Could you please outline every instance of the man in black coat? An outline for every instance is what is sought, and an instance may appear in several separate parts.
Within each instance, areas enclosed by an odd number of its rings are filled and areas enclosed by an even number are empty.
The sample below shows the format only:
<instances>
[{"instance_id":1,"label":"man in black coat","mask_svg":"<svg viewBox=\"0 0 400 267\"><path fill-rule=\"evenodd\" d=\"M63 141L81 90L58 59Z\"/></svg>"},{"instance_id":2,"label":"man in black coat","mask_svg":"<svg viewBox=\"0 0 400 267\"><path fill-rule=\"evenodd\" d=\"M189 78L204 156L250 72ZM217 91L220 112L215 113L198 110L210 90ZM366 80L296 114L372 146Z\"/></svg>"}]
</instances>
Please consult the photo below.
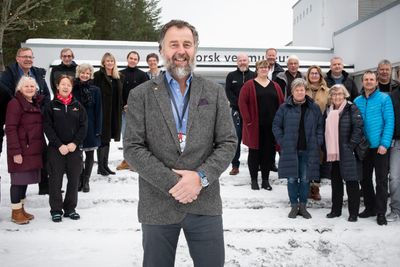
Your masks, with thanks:
<instances>
[{"instance_id":1,"label":"man in black coat","mask_svg":"<svg viewBox=\"0 0 400 267\"><path fill-rule=\"evenodd\" d=\"M73 51L69 48L63 48L60 53L60 59L63 61L58 65L53 67L50 74L50 83L52 91L54 95L57 91L56 83L59 76L63 75L67 75L73 77L71 78L75 78L77 65L74 60L74 55Z\"/></svg>"},{"instance_id":2,"label":"man in black coat","mask_svg":"<svg viewBox=\"0 0 400 267\"><path fill-rule=\"evenodd\" d=\"M268 79L273 81L277 82L277 75L282 72L284 72L284 70L280 64L276 62L277 56L277 52L276 48L268 48L266 51L266 59L270 65L270 69L268 75ZM270 170L275 172L279 171L278 170L276 166L275 160L274 159L274 161L271 166ZM276 159L275 158L276 154L274 150L274 153L273 158Z\"/></svg>"},{"instance_id":3,"label":"man in black coat","mask_svg":"<svg viewBox=\"0 0 400 267\"><path fill-rule=\"evenodd\" d=\"M122 98L123 102L122 123L122 127L121 131L123 137L125 131L126 123L125 116L127 109L127 103L129 92L137 86L149 79L146 73L138 68L137 65L140 60L140 56L138 52L134 51L130 51L127 56L127 60L128 64L127 68L120 70L124 77L123 82L123 87ZM117 166L117 170L131 169L125 160L124 160Z\"/></svg>"},{"instance_id":4,"label":"man in black coat","mask_svg":"<svg viewBox=\"0 0 400 267\"><path fill-rule=\"evenodd\" d=\"M50 93L47 84L45 80L46 70L42 68L34 67L33 64L33 60L34 58L32 49L27 47L23 47L18 50L16 56L16 62L9 65L1 76L0 81L1 85L7 92L9 96L8 100L15 96L15 89L19 81L22 76L28 76L33 77L38 85L37 92L39 95L43 95L44 99L42 103L43 108L50 100ZM39 184L39 194L48 194L48 176L47 172L44 167L41 171L41 181ZM46 150L43 154L44 158L46 155ZM3 127L3 123L0 126Z\"/></svg>"},{"instance_id":5,"label":"man in black coat","mask_svg":"<svg viewBox=\"0 0 400 267\"><path fill-rule=\"evenodd\" d=\"M353 79L350 78L348 73L342 69L344 69L343 61L341 57L335 56L330 61L330 69L327 73L325 79L326 83L329 88L333 86L335 84L343 84L346 88L350 95L350 96L349 100L353 102L355 98L359 95L359 92L357 87Z\"/></svg>"},{"instance_id":6,"label":"man in black coat","mask_svg":"<svg viewBox=\"0 0 400 267\"><path fill-rule=\"evenodd\" d=\"M229 103L230 101L231 112L238 139L238 143L235 156L232 161L232 169L229 174L232 175L237 175L239 172L240 160L239 162L241 145L242 135L242 118L239 109L238 102L240 91L244 83L249 80L255 78L255 73L249 69L249 58L247 54L239 54L237 57L237 68L235 71L228 73L226 78L225 89Z\"/></svg>"}]
</instances>

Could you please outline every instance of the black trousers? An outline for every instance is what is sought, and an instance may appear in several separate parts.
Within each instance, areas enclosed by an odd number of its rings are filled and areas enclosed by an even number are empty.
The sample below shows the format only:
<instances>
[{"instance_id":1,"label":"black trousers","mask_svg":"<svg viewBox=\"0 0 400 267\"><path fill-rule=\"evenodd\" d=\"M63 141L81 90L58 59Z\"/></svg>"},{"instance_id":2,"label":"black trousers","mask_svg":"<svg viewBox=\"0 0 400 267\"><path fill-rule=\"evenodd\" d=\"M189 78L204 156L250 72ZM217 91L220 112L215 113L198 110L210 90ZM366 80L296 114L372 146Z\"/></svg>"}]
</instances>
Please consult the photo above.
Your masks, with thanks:
<instances>
[{"instance_id":1,"label":"black trousers","mask_svg":"<svg viewBox=\"0 0 400 267\"><path fill-rule=\"evenodd\" d=\"M363 161L363 178L361 182L361 186L363 193L365 208L370 211L375 212L378 214L385 214L387 210L388 190L389 157L389 150L385 155L381 155L377 153L377 148L373 149L369 149L368 153L366 157ZM372 176L373 178L373 171L375 168L375 174L376 188L374 192Z\"/></svg>"},{"instance_id":2,"label":"black trousers","mask_svg":"<svg viewBox=\"0 0 400 267\"><path fill-rule=\"evenodd\" d=\"M332 212L337 214L341 214L342 210L344 190L343 179L340 171L339 162L337 161L332 163L331 181L332 197ZM346 181L346 190L348 197L348 206L349 214L357 216L359 212L360 201L360 197L359 182L357 181Z\"/></svg>"},{"instance_id":3,"label":"black trousers","mask_svg":"<svg viewBox=\"0 0 400 267\"><path fill-rule=\"evenodd\" d=\"M259 141L259 149L249 149L248 158L248 166L250 174L252 180L257 180L258 172L261 169L262 179L264 180L268 180L271 166L275 160L275 147L272 135L272 130L265 127L260 126Z\"/></svg>"},{"instance_id":4,"label":"black trousers","mask_svg":"<svg viewBox=\"0 0 400 267\"><path fill-rule=\"evenodd\" d=\"M190 255L193 260L193 267L203 267L207 266L214 267L224 266L225 257L223 231L222 216L209 216L203 215L187 214L183 221L177 224L165 225L154 225L142 224L142 231L143 239L142 243L144 252L143 263L143 267L173 267L175 262L175 255L180 232L182 228L189 248Z\"/></svg>"},{"instance_id":5,"label":"black trousers","mask_svg":"<svg viewBox=\"0 0 400 267\"><path fill-rule=\"evenodd\" d=\"M78 188L79 180L82 169L82 152L78 148L73 152L71 152L64 156L60 153L58 149L54 147L48 147L48 162L49 184L49 201L51 209L50 213L62 213L62 209L67 213L74 212L77 205L78 195ZM68 180L64 201L63 202L61 190L65 172Z\"/></svg>"}]
</instances>

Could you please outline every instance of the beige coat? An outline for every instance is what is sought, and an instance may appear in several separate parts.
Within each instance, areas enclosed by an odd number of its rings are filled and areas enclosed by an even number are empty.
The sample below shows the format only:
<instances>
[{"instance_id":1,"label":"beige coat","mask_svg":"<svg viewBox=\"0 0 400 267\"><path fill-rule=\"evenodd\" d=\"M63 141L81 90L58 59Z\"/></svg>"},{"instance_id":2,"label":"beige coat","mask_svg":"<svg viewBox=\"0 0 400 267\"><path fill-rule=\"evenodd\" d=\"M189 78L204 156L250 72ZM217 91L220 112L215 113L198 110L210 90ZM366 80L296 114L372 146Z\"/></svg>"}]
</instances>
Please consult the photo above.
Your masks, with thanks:
<instances>
[{"instance_id":1,"label":"beige coat","mask_svg":"<svg viewBox=\"0 0 400 267\"><path fill-rule=\"evenodd\" d=\"M324 113L326 108L328 104L329 93L329 89L326 86L322 85L321 85L319 89L315 91L313 91L310 87L306 89L306 94L312 98L319 106L322 114Z\"/></svg>"}]
</instances>

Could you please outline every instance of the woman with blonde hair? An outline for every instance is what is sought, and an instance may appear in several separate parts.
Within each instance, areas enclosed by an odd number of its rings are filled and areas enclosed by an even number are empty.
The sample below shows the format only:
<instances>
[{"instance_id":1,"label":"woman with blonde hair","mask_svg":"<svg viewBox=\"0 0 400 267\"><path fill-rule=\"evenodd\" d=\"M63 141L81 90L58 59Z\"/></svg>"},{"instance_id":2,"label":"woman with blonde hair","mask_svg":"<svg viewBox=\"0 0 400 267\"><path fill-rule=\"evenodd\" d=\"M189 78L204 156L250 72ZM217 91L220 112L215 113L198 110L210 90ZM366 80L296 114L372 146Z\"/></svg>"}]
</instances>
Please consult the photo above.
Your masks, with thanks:
<instances>
[{"instance_id":1,"label":"woman with blonde hair","mask_svg":"<svg viewBox=\"0 0 400 267\"><path fill-rule=\"evenodd\" d=\"M89 192L90 190L89 181L91 174L94 161L94 151L100 146L101 142L100 138L102 129L102 110L100 90L98 87L93 84L93 80L94 70L92 65L84 63L77 66L76 71L76 79L74 80L73 95L84 107L87 113L88 121L88 128L87 133L82 145L81 150L85 151L85 158L79 184L78 191Z\"/></svg>"},{"instance_id":2,"label":"woman with blonde hair","mask_svg":"<svg viewBox=\"0 0 400 267\"><path fill-rule=\"evenodd\" d=\"M111 138L116 141L120 141L121 131L121 121L123 104L122 103L122 86L121 75L118 70L116 59L111 53L107 52L102 57L100 70L94 73L94 85L100 88L102 100L102 120L101 143L100 147L97 149L98 165L98 174L105 176L116 173L109 168L108 163L110 144Z\"/></svg>"}]
</instances>

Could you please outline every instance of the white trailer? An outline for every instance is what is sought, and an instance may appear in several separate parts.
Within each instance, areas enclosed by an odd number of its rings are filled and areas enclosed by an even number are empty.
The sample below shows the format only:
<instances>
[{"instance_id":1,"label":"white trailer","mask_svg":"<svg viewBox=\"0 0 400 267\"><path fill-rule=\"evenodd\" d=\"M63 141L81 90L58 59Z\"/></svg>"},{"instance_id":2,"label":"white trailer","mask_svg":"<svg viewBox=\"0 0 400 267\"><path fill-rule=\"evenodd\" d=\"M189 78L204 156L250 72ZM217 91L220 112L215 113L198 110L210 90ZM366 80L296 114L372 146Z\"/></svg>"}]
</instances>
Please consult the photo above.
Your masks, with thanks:
<instances>
[{"instance_id":1,"label":"white trailer","mask_svg":"<svg viewBox=\"0 0 400 267\"><path fill-rule=\"evenodd\" d=\"M101 58L105 52L111 52L116 58L119 68L126 68L126 56L130 50L136 50L140 55L140 60L138 67L145 71L147 70L146 55L150 53L158 53L158 43L154 42L120 41L89 40L67 39L47 39L35 38L26 40L21 46L32 48L35 58L34 65L47 69L49 73L52 66L56 65L60 63L59 55L62 48L68 47L72 49L75 55L75 60L78 64L85 62L91 63L95 68L99 68ZM266 48L215 47L204 47L200 45L196 57L196 68L195 72L199 74L223 84L226 76L228 72L233 71L236 67L236 56L241 53L245 53L249 55L252 68L257 61L265 58ZM333 54L333 50L329 48L303 47L298 47L286 46L288 47L277 48L278 53L277 62L286 68L286 59L291 55L297 55L300 59L300 71L306 71L310 65L318 65L325 71L329 71L329 61ZM345 65L346 71L353 72L353 65ZM162 68L163 63L160 57L160 65Z\"/></svg>"}]
</instances>

